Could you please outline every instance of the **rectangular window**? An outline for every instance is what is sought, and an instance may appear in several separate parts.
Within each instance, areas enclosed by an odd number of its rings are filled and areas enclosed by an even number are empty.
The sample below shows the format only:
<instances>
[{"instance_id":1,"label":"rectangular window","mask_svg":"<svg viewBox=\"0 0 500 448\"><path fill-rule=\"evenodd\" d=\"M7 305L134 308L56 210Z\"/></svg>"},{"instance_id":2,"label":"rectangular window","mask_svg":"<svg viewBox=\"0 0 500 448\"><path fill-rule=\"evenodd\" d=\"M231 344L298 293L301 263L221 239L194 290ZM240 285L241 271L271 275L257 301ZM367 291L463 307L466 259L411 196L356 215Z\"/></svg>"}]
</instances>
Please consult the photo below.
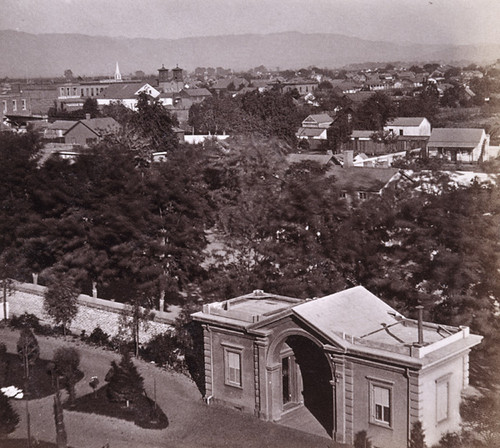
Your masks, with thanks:
<instances>
[{"instance_id":1,"label":"rectangular window","mask_svg":"<svg viewBox=\"0 0 500 448\"><path fill-rule=\"evenodd\" d=\"M13 111L17 111L17 102L16 100L12 100L12 109Z\"/></svg>"},{"instance_id":2,"label":"rectangular window","mask_svg":"<svg viewBox=\"0 0 500 448\"><path fill-rule=\"evenodd\" d=\"M2 101L3 109L3 113L7 113L7 101L3 100L5 101Z\"/></svg>"},{"instance_id":3,"label":"rectangular window","mask_svg":"<svg viewBox=\"0 0 500 448\"><path fill-rule=\"evenodd\" d=\"M374 396L375 416L375 420L388 424L390 424L390 393L389 389L383 388L378 386L374 386Z\"/></svg>"},{"instance_id":4,"label":"rectangular window","mask_svg":"<svg viewBox=\"0 0 500 448\"><path fill-rule=\"evenodd\" d=\"M359 192L358 195L359 199L367 199L367 193L365 192Z\"/></svg>"},{"instance_id":5,"label":"rectangular window","mask_svg":"<svg viewBox=\"0 0 500 448\"><path fill-rule=\"evenodd\" d=\"M449 384L448 377L436 381L436 420L438 423L448 419L449 405Z\"/></svg>"},{"instance_id":6,"label":"rectangular window","mask_svg":"<svg viewBox=\"0 0 500 448\"><path fill-rule=\"evenodd\" d=\"M241 370L241 350L232 348L224 347L225 367L225 383L231 386L242 387Z\"/></svg>"},{"instance_id":7,"label":"rectangular window","mask_svg":"<svg viewBox=\"0 0 500 448\"><path fill-rule=\"evenodd\" d=\"M20 100L22 101L22 110L25 111L27 109L26 100L24 99Z\"/></svg>"},{"instance_id":8,"label":"rectangular window","mask_svg":"<svg viewBox=\"0 0 500 448\"><path fill-rule=\"evenodd\" d=\"M399 131L399 135L402 136L403 136L403 129L400 129Z\"/></svg>"},{"instance_id":9,"label":"rectangular window","mask_svg":"<svg viewBox=\"0 0 500 448\"><path fill-rule=\"evenodd\" d=\"M369 384L370 402L370 423L390 428L392 427L392 389L393 383L375 379L370 379Z\"/></svg>"}]
</instances>

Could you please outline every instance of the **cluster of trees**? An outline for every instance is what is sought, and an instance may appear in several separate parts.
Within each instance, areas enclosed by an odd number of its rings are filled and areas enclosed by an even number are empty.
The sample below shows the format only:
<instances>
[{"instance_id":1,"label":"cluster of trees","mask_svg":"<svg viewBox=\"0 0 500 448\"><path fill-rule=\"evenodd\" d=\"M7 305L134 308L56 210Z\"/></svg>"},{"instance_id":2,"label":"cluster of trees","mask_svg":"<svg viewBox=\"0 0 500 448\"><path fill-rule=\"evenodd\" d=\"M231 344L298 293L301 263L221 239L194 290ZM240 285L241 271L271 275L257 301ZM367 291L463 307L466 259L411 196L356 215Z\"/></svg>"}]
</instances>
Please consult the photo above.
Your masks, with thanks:
<instances>
[{"instance_id":1,"label":"cluster of trees","mask_svg":"<svg viewBox=\"0 0 500 448\"><path fill-rule=\"evenodd\" d=\"M181 146L172 138L175 121L163 107L143 97L137 113L113 109L127 127L123 135L106 139L78 157L73 163L55 158L37 165L38 143L34 135L0 135L0 210L0 251L2 276L28 280L35 271L46 284L63 276L81 291L88 292L95 283L101 296L129 303L133 310L156 307L163 295L167 304L234 296L257 288L298 297L320 296L360 283L410 317L418 303L425 305L426 318L448 324L465 324L488 338L472 361L472 379L484 387L493 387L500 362L498 351L500 329L495 306L500 295L498 229L500 225L500 199L497 187L450 188L446 178L436 178L436 187L440 194L414 190L371 200L353 209L340 199L334 178L328 177L323 168L311 163L289 166L286 160L290 141L302 117L290 96L273 91L262 94L255 92L233 98L215 97L193 108L190 121L201 131L233 131L242 135L220 144L211 141L202 146ZM362 119L377 127L394 113L384 94L377 93L369 99ZM225 252L223 257L205 253L208 234ZM151 152L167 151L167 161L153 164ZM53 291L54 297L72 290ZM436 98L429 89L428 98Z\"/></svg>"},{"instance_id":2,"label":"cluster of trees","mask_svg":"<svg viewBox=\"0 0 500 448\"><path fill-rule=\"evenodd\" d=\"M254 91L232 97L223 95L211 97L199 104L194 104L189 111L189 123L197 133L205 133L220 134L224 132L231 134L258 134L266 136L275 136L290 142L295 142L295 134L301 122L308 113L303 111L294 101L292 93L282 93L278 90L273 89L262 93Z\"/></svg>"}]
</instances>

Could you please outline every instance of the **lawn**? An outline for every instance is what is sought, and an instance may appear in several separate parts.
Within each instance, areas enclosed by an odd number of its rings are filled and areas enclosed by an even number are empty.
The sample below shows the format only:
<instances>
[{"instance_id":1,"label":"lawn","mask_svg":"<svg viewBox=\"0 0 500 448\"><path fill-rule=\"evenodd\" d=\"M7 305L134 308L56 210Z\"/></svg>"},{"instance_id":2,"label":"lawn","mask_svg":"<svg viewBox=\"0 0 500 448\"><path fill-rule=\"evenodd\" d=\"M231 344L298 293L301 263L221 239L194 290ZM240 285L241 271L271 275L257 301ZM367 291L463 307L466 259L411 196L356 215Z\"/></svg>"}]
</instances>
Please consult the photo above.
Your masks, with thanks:
<instances>
[{"instance_id":1,"label":"lawn","mask_svg":"<svg viewBox=\"0 0 500 448\"><path fill-rule=\"evenodd\" d=\"M1 448L27 448L27 439L0 439L0 444ZM57 444L43 441L38 441L32 444L32 448L57 448Z\"/></svg>"},{"instance_id":2,"label":"lawn","mask_svg":"<svg viewBox=\"0 0 500 448\"><path fill-rule=\"evenodd\" d=\"M51 359L58 348L72 346L81 352L80 368L86 376L76 386L77 400L76 408L64 408L64 422L68 438L68 445L77 448L100 448L109 443L110 448L216 448L220 447L243 448L281 447L294 448L324 448L338 446L331 440L269 422L263 422L252 415L218 405L206 405L194 382L185 376L159 368L150 363L134 359L139 372L144 377L144 386L149 397L156 396L157 402L168 418L168 426L163 429L149 429L137 425L133 419L115 418L108 412L96 407L89 381L95 376L103 382L112 361L119 362L119 354L94 347L90 347L69 338L38 337L42 359ZM28 402L31 416L31 435L37 439L51 442L55 442L55 431L52 395ZM21 400L10 400L21 420L16 430L9 439L0 441L0 447L4 448L23 446L22 441L26 436L25 402ZM0 328L0 338L7 346L8 353L15 353L19 332ZM51 448L56 445L47 443L41 447ZM101 388L97 393L105 395L105 389ZM39 373L47 377L43 367ZM67 392L62 392L63 399L67 398ZM41 388L37 387L37 393L41 394Z\"/></svg>"},{"instance_id":3,"label":"lawn","mask_svg":"<svg viewBox=\"0 0 500 448\"><path fill-rule=\"evenodd\" d=\"M54 393L54 387L52 383L52 379L49 368L52 361L38 358L33 365L30 365L30 375L27 387L27 394L25 390L24 367L18 355L11 353L5 353L5 379L0 378L1 386L4 387L13 385L25 392L25 396L30 400L44 398ZM78 378L79 382L83 377L83 373L79 371ZM65 385L61 382L59 386L62 389Z\"/></svg>"},{"instance_id":4,"label":"lawn","mask_svg":"<svg viewBox=\"0 0 500 448\"><path fill-rule=\"evenodd\" d=\"M77 399L72 407L67 402L63 408L73 411L85 413L96 414L112 417L134 422L139 427L150 429L163 429L168 427L168 418L155 402L145 395L142 395L127 407L126 403L114 402L109 401L106 392L108 386L104 386L92 393L83 396Z\"/></svg>"}]
</instances>

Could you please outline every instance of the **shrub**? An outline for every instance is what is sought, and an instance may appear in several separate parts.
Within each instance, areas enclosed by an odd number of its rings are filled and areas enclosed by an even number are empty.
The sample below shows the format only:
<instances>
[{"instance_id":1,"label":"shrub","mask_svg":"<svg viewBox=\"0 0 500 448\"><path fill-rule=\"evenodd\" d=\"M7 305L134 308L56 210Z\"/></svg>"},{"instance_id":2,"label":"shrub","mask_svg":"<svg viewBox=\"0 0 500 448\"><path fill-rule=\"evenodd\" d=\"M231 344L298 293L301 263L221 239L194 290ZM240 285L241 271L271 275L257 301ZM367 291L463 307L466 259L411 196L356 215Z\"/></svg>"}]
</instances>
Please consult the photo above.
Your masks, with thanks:
<instances>
[{"instance_id":1,"label":"shrub","mask_svg":"<svg viewBox=\"0 0 500 448\"><path fill-rule=\"evenodd\" d=\"M13 316L10 320L10 326L15 329L30 328L36 332L41 327L39 318L35 315L30 313L25 312L21 315L17 316Z\"/></svg>"},{"instance_id":2,"label":"shrub","mask_svg":"<svg viewBox=\"0 0 500 448\"><path fill-rule=\"evenodd\" d=\"M411 448L426 448L425 437L421 421L417 421L413 423L411 431L409 446Z\"/></svg>"},{"instance_id":3,"label":"shrub","mask_svg":"<svg viewBox=\"0 0 500 448\"><path fill-rule=\"evenodd\" d=\"M40 319L35 315L30 313L25 312L21 315L12 317L9 322L10 327L16 329L31 328L34 333L42 335L52 335L57 332L55 328L53 328L49 325L45 325L40 323Z\"/></svg>"},{"instance_id":4,"label":"shrub","mask_svg":"<svg viewBox=\"0 0 500 448\"><path fill-rule=\"evenodd\" d=\"M152 361L161 366L166 365L173 367L178 367L179 361L178 355L177 340L170 332L166 332L157 335L148 342L141 354L144 359L148 361Z\"/></svg>"},{"instance_id":5,"label":"shrub","mask_svg":"<svg viewBox=\"0 0 500 448\"><path fill-rule=\"evenodd\" d=\"M87 338L88 342L89 342L98 346L108 346L110 343L110 335L105 332L98 326L97 326Z\"/></svg>"},{"instance_id":6,"label":"shrub","mask_svg":"<svg viewBox=\"0 0 500 448\"><path fill-rule=\"evenodd\" d=\"M11 406L8 398L0 392L0 439L5 438L14 431L19 423L19 416Z\"/></svg>"}]
</instances>

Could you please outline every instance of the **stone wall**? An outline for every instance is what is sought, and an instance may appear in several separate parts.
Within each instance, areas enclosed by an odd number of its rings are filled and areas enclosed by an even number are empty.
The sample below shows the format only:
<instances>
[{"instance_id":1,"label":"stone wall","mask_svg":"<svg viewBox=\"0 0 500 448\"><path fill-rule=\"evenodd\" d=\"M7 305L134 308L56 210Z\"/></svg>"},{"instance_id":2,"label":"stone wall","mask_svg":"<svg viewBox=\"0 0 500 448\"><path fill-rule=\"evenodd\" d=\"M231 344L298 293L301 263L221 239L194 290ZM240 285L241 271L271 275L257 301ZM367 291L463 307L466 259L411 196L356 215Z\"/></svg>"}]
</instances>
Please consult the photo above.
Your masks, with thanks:
<instances>
[{"instance_id":1,"label":"stone wall","mask_svg":"<svg viewBox=\"0 0 500 448\"><path fill-rule=\"evenodd\" d=\"M123 314L126 309L126 305L111 301L92 297L82 294L78 298L78 312L70 327L71 332L79 335L83 329L88 336L98 325L105 332L111 336L116 336L120 330L120 324L123 319ZM8 297L10 316L16 316L27 312L35 315L44 323L53 324L50 318L43 310L43 297L46 287L27 283L14 282ZM172 325L181 310L176 306L170 306L168 312L154 311L154 320L147 323L147 329L141 326L140 333L141 342L146 342L155 335L172 329Z\"/></svg>"}]
</instances>

